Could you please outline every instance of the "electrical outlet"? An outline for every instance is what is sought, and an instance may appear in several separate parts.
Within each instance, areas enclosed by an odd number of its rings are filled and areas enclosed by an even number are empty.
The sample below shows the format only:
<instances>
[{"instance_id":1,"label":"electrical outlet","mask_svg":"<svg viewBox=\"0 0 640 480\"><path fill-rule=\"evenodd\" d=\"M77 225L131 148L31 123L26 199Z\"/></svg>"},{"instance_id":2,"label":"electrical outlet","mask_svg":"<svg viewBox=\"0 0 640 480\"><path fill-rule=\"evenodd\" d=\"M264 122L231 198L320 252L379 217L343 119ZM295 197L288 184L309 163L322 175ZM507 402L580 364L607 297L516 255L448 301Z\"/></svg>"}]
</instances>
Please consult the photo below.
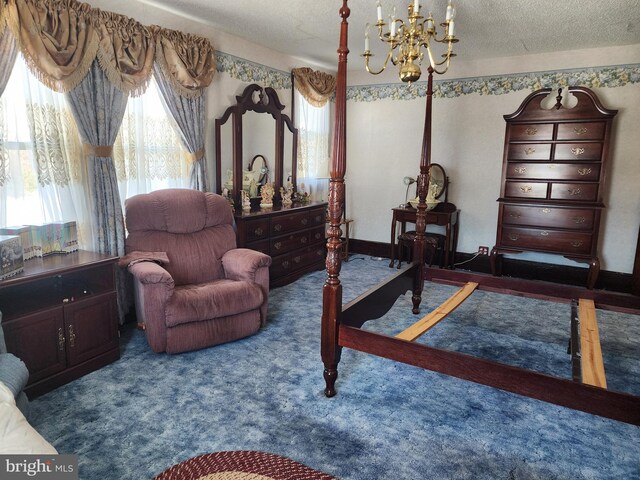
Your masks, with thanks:
<instances>
[{"instance_id":1,"label":"electrical outlet","mask_svg":"<svg viewBox=\"0 0 640 480\"><path fill-rule=\"evenodd\" d=\"M479 254L482 255L488 255L489 253L488 247L484 246L479 246L478 251Z\"/></svg>"}]
</instances>

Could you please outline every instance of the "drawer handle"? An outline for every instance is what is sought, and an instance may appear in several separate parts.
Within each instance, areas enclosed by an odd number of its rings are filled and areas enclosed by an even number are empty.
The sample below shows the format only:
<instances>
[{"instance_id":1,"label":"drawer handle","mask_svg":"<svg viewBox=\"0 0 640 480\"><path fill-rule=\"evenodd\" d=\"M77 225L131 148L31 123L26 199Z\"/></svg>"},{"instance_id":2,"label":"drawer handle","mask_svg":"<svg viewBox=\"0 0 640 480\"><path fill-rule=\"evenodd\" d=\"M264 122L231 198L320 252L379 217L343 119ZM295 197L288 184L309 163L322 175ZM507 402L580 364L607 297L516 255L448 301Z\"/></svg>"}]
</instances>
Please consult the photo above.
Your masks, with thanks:
<instances>
[{"instance_id":1,"label":"drawer handle","mask_svg":"<svg viewBox=\"0 0 640 480\"><path fill-rule=\"evenodd\" d=\"M526 172L526 167L515 167L514 170L515 173L518 174L525 174Z\"/></svg>"},{"instance_id":2,"label":"drawer handle","mask_svg":"<svg viewBox=\"0 0 640 480\"><path fill-rule=\"evenodd\" d=\"M282 230L282 226L281 224L277 224L274 226L274 230L277 232L280 232Z\"/></svg>"},{"instance_id":3,"label":"drawer handle","mask_svg":"<svg viewBox=\"0 0 640 480\"><path fill-rule=\"evenodd\" d=\"M593 171L592 170L591 168L579 168L577 171L579 175L584 176L589 174Z\"/></svg>"},{"instance_id":4,"label":"drawer handle","mask_svg":"<svg viewBox=\"0 0 640 480\"><path fill-rule=\"evenodd\" d=\"M532 187L527 185L528 186L524 186L520 187L521 191L524 193L528 193L532 191Z\"/></svg>"},{"instance_id":5,"label":"drawer handle","mask_svg":"<svg viewBox=\"0 0 640 480\"><path fill-rule=\"evenodd\" d=\"M321 215L317 215L315 218L315 222L317 223L321 223L322 221L322 217Z\"/></svg>"},{"instance_id":6,"label":"drawer handle","mask_svg":"<svg viewBox=\"0 0 640 480\"><path fill-rule=\"evenodd\" d=\"M574 130L575 134L580 135L578 136L586 134L588 131L589 130L585 127L574 127Z\"/></svg>"},{"instance_id":7,"label":"drawer handle","mask_svg":"<svg viewBox=\"0 0 640 480\"><path fill-rule=\"evenodd\" d=\"M322 257L320 256L324 256L324 250L320 249L316 251L316 255Z\"/></svg>"},{"instance_id":8,"label":"drawer handle","mask_svg":"<svg viewBox=\"0 0 640 480\"><path fill-rule=\"evenodd\" d=\"M317 240L321 238L323 236L319 233L316 233L315 235L315 239Z\"/></svg>"},{"instance_id":9,"label":"drawer handle","mask_svg":"<svg viewBox=\"0 0 640 480\"><path fill-rule=\"evenodd\" d=\"M274 245L274 246L278 251L281 248L282 244L282 243L278 241Z\"/></svg>"},{"instance_id":10,"label":"drawer handle","mask_svg":"<svg viewBox=\"0 0 640 480\"><path fill-rule=\"evenodd\" d=\"M536 149L532 147L529 147L525 149L524 152L526 155L530 155L536 152Z\"/></svg>"},{"instance_id":11,"label":"drawer handle","mask_svg":"<svg viewBox=\"0 0 640 480\"><path fill-rule=\"evenodd\" d=\"M549 232L547 231L541 231L540 234L542 236L548 236L549 234Z\"/></svg>"},{"instance_id":12,"label":"drawer handle","mask_svg":"<svg viewBox=\"0 0 640 480\"><path fill-rule=\"evenodd\" d=\"M65 340L64 333L62 328L59 328L58 331L58 346L60 351L64 351L65 347Z\"/></svg>"},{"instance_id":13,"label":"drawer handle","mask_svg":"<svg viewBox=\"0 0 640 480\"><path fill-rule=\"evenodd\" d=\"M585 153L585 149L581 147L575 147L571 148L571 152L576 156L579 156Z\"/></svg>"},{"instance_id":14,"label":"drawer handle","mask_svg":"<svg viewBox=\"0 0 640 480\"><path fill-rule=\"evenodd\" d=\"M308 219L307 218L303 218L301 221L302 225L307 225L308 221Z\"/></svg>"},{"instance_id":15,"label":"drawer handle","mask_svg":"<svg viewBox=\"0 0 640 480\"><path fill-rule=\"evenodd\" d=\"M288 263L290 262L286 260L284 261L283 261L281 265L285 269L289 268L290 263Z\"/></svg>"},{"instance_id":16,"label":"drawer handle","mask_svg":"<svg viewBox=\"0 0 640 480\"><path fill-rule=\"evenodd\" d=\"M515 241L517 241L519 239L519 235L514 233L510 233L508 236L510 240Z\"/></svg>"},{"instance_id":17,"label":"drawer handle","mask_svg":"<svg viewBox=\"0 0 640 480\"><path fill-rule=\"evenodd\" d=\"M300 241L302 244L306 244L308 240L307 237L301 237Z\"/></svg>"},{"instance_id":18,"label":"drawer handle","mask_svg":"<svg viewBox=\"0 0 640 480\"><path fill-rule=\"evenodd\" d=\"M254 231L254 235L257 236L262 236L264 232L262 228L256 228Z\"/></svg>"},{"instance_id":19,"label":"drawer handle","mask_svg":"<svg viewBox=\"0 0 640 480\"><path fill-rule=\"evenodd\" d=\"M586 221L586 217L582 216L577 216L573 218L574 223L577 224L584 224Z\"/></svg>"},{"instance_id":20,"label":"drawer handle","mask_svg":"<svg viewBox=\"0 0 640 480\"><path fill-rule=\"evenodd\" d=\"M568 189L568 193L572 196L576 196L581 195L581 189L579 188L570 188L572 189Z\"/></svg>"},{"instance_id":21,"label":"drawer handle","mask_svg":"<svg viewBox=\"0 0 640 480\"><path fill-rule=\"evenodd\" d=\"M551 213L551 209L549 208L545 208L541 209L541 211L543 214L547 214Z\"/></svg>"},{"instance_id":22,"label":"drawer handle","mask_svg":"<svg viewBox=\"0 0 640 480\"><path fill-rule=\"evenodd\" d=\"M517 219L521 217L521 214L518 212L512 212L508 215L511 217Z\"/></svg>"},{"instance_id":23,"label":"drawer handle","mask_svg":"<svg viewBox=\"0 0 640 480\"><path fill-rule=\"evenodd\" d=\"M577 248L582 246L583 245L583 241L579 241L579 240L577 241L572 241L570 242L572 246Z\"/></svg>"},{"instance_id":24,"label":"drawer handle","mask_svg":"<svg viewBox=\"0 0 640 480\"><path fill-rule=\"evenodd\" d=\"M301 257L300 256L296 256L295 258L294 256L294 262L296 263L300 263L301 259Z\"/></svg>"},{"instance_id":25,"label":"drawer handle","mask_svg":"<svg viewBox=\"0 0 640 480\"><path fill-rule=\"evenodd\" d=\"M538 133L538 129L534 127L530 127L526 129L525 132L527 135L532 136Z\"/></svg>"},{"instance_id":26,"label":"drawer handle","mask_svg":"<svg viewBox=\"0 0 640 480\"><path fill-rule=\"evenodd\" d=\"M72 324L71 323L68 327L69 343L70 347L75 347L75 343L76 335L74 331L74 328Z\"/></svg>"}]
</instances>

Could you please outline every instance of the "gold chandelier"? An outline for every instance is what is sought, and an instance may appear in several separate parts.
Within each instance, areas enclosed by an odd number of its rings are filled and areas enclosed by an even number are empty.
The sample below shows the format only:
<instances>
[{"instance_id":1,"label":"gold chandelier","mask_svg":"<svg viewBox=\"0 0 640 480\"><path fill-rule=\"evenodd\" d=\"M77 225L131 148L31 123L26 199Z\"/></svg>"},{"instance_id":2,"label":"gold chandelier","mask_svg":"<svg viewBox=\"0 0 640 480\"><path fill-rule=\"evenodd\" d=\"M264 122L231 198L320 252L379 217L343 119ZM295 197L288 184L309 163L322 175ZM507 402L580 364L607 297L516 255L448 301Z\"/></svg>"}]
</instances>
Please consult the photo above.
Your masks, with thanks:
<instances>
[{"instance_id":1,"label":"gold chandelier","mask_svg":"<svg viewBox=\"0 0 640 480\"><path fill-rule=\"evenodd\" d=\"M420 64L424 57L421 47L425 47L429 62L429 67L438 74L443 74L448 70L451 58L455 56L453 52L453 44L459 41L454 35L454 25L455 9L449 1L446 11L445 22L440 24L444 29L443 36L437 39L436 23L431 12L426 19L420 14L420 7L419 0L413 0L408 6L408 18L406 22L395 17L395 6L390 16L389 30L383 34L383 28L387 24L383 21L382 8L379 0L377 6L377 23L379 40L388 43L389 49L382 68L378 71L372 71L369 66L369 60L373 55L370 50L369 39L370 24L367 24L365 35L365 49L364 53L366 70L370 73L376 75L385 70L390 59L393 65L399 65L399 76L402 81L410 83L418 80L421 75ZM435 62L431 42L447 44L447 52L442 54L443 60ZM394 52L397 48L397 53L394 58Z\"/></svg>"}]
</instances>

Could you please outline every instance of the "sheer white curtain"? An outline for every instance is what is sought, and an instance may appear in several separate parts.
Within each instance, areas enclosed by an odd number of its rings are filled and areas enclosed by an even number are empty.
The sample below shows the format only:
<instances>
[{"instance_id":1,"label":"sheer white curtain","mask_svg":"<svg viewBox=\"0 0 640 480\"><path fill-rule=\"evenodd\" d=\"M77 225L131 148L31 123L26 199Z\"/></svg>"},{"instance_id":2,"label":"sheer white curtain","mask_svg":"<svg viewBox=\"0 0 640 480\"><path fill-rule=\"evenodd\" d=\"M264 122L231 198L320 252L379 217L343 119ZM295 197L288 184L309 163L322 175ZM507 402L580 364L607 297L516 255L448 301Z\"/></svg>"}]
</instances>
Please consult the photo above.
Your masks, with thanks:
<instances>
[{"instance_id":1,"label":"sheer white curtain","mask_svg":"<svg viewBox=\"0 0 640 480\"><path fill-rule=\"evenodd\" d=\"M190 162L180 140L177 128L166 111L160 97L157 85L153 79L143 96L129 98L122 124L114 145L113 157L117 175L121 200L124 208L125 199L137 194L164 188L190 188Z\"/></svg>"},{"instance_id":2,"label":"sheer white curtain","mask_svg":"<svg viewBox=\"0 0 640 480\"><path fill-rule=\"evenodd\" d=\"M296 126L298 130L298 150L297 173L298 192L304 183L304 190L310 193L312 200L319 201L327 199L329 168L330 122L330 102L326 102L323 107L316 107L310 104L298 90L294 88L294 115Z\"/></svg>"},{"instance_id":3,"label":"sheer white curtain","mask_svg":"<svg viewBox=\"0 0 640 480\"><path fill-rule=\"evenodd\" d=\"M37 80L28 70L22 56L18 56L5 91L0 99L0 154L5 161L5 166L0 173L0 225L11 226L58 221L76 221L78 226L78 238L81 248L88 248L92 243L89 214L85 200L85 171L82 161L80 137L77 128L63 94L51 91Z\"/></svg>"}]
</instances>

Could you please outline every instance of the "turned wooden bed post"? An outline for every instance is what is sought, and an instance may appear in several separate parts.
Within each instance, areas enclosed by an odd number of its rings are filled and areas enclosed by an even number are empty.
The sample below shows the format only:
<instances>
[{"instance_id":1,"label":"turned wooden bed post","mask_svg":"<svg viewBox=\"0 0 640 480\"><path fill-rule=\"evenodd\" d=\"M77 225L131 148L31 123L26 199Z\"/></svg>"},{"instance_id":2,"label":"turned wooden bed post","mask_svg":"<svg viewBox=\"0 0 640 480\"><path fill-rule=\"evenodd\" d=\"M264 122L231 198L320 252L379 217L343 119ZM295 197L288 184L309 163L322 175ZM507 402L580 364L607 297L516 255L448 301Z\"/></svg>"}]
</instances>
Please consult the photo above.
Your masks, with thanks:
<instances>
[{"instance_id":1,"label":"turned wooden bed post","mask_svg":"<svg viewBox=\"0 0 640 480\"><path fill-rule=\"evenodd\" d=\"M417 186L419 201L417 206L416 221L416 234L414 242L413 259L417 263L414 277L412 301L413 305L412 313L416 314L419 313L424 283L424 254L426 219L426 199L429 180L429 167L431 163L431 142L432 110L433 80L433 69L430 65L428 68L428 81L427 85L425 117L420 165L420 172L417 181Z\"/></svg>"},{"instance_id":2,"label":"turned wooden bed post","mask_svg":"<svg viewBox=\"0 0 640 480\"><path fill-rule=\"evenodd\" d=\"M339 11L342 18L340 33L340 44L337 51L339 56L336 90L335 120L330 172L328 211L329 227L327 233L327 254L326 263L327 277L323 287L323 311L321 323L321 355L324 366L325 395L330 398L336 394L335 383L338 375L337 366L340 360L341 348L338 344L339 317L342 310L342 288L339 277L341 266L341 233L340 223L343 212L344 198L344 178L346 166L346 69L348 50L348 19L350 11L347 5L347 0L343 0L343 5Z\"/></svg>"}]
</instances>

